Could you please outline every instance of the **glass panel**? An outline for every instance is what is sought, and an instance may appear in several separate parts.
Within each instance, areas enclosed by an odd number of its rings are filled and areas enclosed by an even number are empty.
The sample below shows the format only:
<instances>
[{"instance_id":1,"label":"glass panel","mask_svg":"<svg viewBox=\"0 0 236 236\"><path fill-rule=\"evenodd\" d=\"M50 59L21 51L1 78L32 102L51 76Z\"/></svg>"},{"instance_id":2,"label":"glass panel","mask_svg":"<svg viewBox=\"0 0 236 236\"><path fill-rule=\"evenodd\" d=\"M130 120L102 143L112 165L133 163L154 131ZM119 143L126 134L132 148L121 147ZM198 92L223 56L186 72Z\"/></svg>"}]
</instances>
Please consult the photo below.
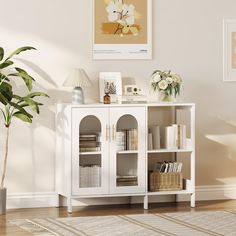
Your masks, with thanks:
<instances>
[{"instance_id":1,"label":"glass panel","mask_svg":"<svg viewBox=\"0 0 236 236\"><path fill-rule=\"evenodd\" d=\"M131 115L124 115L119 119L117 123L116 134L116 148L117 146L116 163L117 168L116 172L117 174L116 185L117 187L132 186L138 186L138 124L136 118Z\"/></svg>"},{"instance_id":2,"label":"glass panel","mask_svg":"<svg viewBox=\"0 0 236 236\"><path fill-rule=\"evenodd\" d=\"M116 140L117 151L123 151L134 150L138 150L138 133L137 122L136 118L130 115L124 115L119 119L117 123Z\"/></svg>"},{"instance_id":3,"label":"glass panel","mask_svg":"<svg viewBox=\"0 0 236 236\"><path fill-rule=\"evenodd\" d=\"M128 186L137 186L138 184L138 180L137 165L138 159L137 154L117 154L117 187Z\"/></svg>"},{"instance_id":4,"label":"glass panel","mask_svg":"<svg viewBox=\"0 0 236 236\"><path fill-rule=\"evenodd\" d=\"M97 117L93 116L87 116L80 122L79 145L80 154L79 157L79 187L82 188L101 187L101 168L102 164L101 155L101 143L100 139L101 135L101 124Z\"/></svg>"}]
</instances>

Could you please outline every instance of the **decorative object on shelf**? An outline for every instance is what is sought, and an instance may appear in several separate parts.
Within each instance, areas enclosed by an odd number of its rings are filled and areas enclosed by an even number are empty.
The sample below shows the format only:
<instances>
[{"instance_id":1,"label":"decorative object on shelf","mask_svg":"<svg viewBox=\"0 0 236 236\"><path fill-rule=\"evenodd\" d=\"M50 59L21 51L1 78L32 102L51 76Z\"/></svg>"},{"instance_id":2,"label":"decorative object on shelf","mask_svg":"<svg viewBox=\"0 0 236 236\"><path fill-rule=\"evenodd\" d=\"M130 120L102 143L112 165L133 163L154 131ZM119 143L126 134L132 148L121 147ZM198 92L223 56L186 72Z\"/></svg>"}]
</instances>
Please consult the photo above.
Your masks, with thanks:
<instances>
[{"instance_id":1,"label":"decorative object on shelf","mask_svg":"<svg viewBox=\"0 0 236 236\"><path fill-rule=\"evenodd\" d=\"M130 0L93 0L93 59L152 59L152 0L142 0L138 1Z\"/></svg>"},{"instance_id":2,"label":"decorative object on shelf","mask_svg":"<svg viewBox=\"0 0 236 236\"><path fill-rule=\"evenodd\" d=\"M103 103L106 104L110 104L111 102L111 98L109 94L109 90L106 90L105 88L105 94L103 98Z\"/></svg>"},{"instance_id":3,"label":"decorative object on shelf","mask_svg":"<svg viewBox=\"0 0 236 236\"><path fill-rule=\"evenodd\" d=\"M122 95L117 97L117 102L120 104L142 104L147 103L147 96L145 95Z\"/></svg>"},{"instance_id":4,"label":"decorative object on shelf","mask_svg":"<svg viewBox=\"0 0 236 236\"><path fill-rule=\"evenodd\" d=\"M176 97L176 96L180 94L180 91L182 83L182 78L177 74L170 71L164 71L156 70L152 73L151 80L151 88L152 88L154 92L158 91L159 99L159 101L168 102L173 102Z\"/></svg>"},{"instance_id":5,"label":"decorative object on shelf","mask_svg":"<svg viewBox=\"0 0 236 236\"><path fill-rule=\"evenodd\" d=\"M228 82L236 81L236 19L224 19L223 24L223 28L224 36L223 34L224 39L223 42L223 59L223 81Z\"/></svg>"},{"instance_id":6,"label":"decorative object on shelf","mask_svg":"<svg viewBox=\"0 0 236 236\"><path fill-rule=\"evenodd\" d=\"M12 53L4 59L4 49L0 46L0 109L2 113L3 117L3 121L6 128L5 153L3 161L3 168L1 177L0 190L0 215L5 214L6 212L6 189L4 186L8 156L9 144L9 132L13 119L13 118L17 118L24 122L32 123L33 117L29 112L29 110L35 112L39 114L39 106L43 104L34 100L35 97L41 96L48 97L48 95L44 93L40 92L32 92L32 86L34 79L26 71L21 68L15 66L14 56L19 54L24 51L29 50L36 50L35 48L27 46L19 48ZM24 81L26 88L29 92L25 96L21 96L15 93L13 89L12 82L13 78L20 78Z\"/></svg>"},{"instance_id":7,"label":"decorative object on shelf","mask_svg":"<svg viewBox=\"0 0 236 236\"><path fill-rule=\"evenodd\" d=\"M139 95L141 91L141 89L136 85L128 85L124 86L125 95L130 95L128 96L133 95Z\"/></svg>"},{"instance_id":8,"label":"decorative object on shelf","mask_svg":"<svg viewBox=\"0 0 236 236\"><path fill-rule=\"evenodd\" d=\"M99 80L100 98L100 102L103 102L104 95L107 94L110 96L110 102L112 103L116 103L117 101L117 96L122 95L122 84L121 73L119 72L100 72L99 75Z\"/></svg>"},{"instance_id":9,"label":"decorative object on shelf","mask_svg":"<svg viewBox=\"0 0 236 236\"><path fill-rule=\"evenodd\" d=\"M183 190L183 177L181 172L171 172L163 173L156 171L149 173L149 190L150 192L163 191L174 191Z\"/></svg>"},{"instance_id":10,"label":"decorative object on shelf","mask_svg":"<svg viewBox=\"0 0 236 236\"><path fill-rule=\"evenodd\" d=\"M83 88L88 87L90 87L92 83L91 82L86 72L81 68L77 68L73 70L67 78L64 83L63 86L70 87L74 87L73 92L72 99L72 103L75 104L84 104L84 97Z\"/></svg>"}]
</instances>

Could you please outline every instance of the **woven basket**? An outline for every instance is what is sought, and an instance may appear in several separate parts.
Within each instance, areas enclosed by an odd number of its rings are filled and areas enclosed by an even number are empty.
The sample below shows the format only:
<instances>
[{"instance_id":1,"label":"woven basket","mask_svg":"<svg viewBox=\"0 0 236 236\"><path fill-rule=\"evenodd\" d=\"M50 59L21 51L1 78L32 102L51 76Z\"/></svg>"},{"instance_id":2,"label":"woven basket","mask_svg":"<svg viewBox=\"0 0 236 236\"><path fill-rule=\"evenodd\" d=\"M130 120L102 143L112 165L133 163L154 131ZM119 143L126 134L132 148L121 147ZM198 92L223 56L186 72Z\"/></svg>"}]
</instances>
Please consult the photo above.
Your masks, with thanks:
<instances>
[{"instance_id":1,"label":"woven basket","mask_svg":"<svg viewBox=\"0 0 236 236\"><path fill-rule=\"evenodd\" d=\"M174 172L166 173L154 172L150 172L149 175L149 191L153 192L158 191L167 191L182 190L183 188L183 178L182 173L172 173Z\"/></svg>"}]
</instances>

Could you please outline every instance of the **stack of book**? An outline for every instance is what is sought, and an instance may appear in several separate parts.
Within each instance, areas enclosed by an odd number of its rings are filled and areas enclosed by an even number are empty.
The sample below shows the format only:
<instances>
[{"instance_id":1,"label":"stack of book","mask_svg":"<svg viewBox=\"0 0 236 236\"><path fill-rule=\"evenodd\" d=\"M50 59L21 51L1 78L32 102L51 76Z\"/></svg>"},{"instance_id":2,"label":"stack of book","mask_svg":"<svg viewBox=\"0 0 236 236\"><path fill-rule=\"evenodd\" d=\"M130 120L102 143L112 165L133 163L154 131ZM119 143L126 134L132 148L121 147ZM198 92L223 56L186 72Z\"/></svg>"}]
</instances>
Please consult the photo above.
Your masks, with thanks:
<instances>
[{"instance_id":1,"label":"stack of book","mask_svg":"<svg viewBox=\"0 0 236 236\"><path fill-rule=\"evenodd\" d=\"M187 145L186 144L187 141L186 136L186 125L178 124L173 124L173 125L165 127L165 147L168 149L185 149Z\"/></svg>"},{"instance_id":2,"label":"stack of book","mask_svg":"<svg viewBox=\"0 0 236 236\"><path fill-rule=\"evenodd\" d=\"M80 188L98 187L102 186L101 185L101 167L98 165L90 165L86 166L80 166L79 171L79 178Z\"/></svg>"},{"instance_id":3,"label":"stack of book","mask_svg":"<svg viewBox=\"0 0 236 236\"><path fill-rule=\"evenodd\" d=\"M120 104L138 104L147 103L147 96L145 95L119 95L121 96L117 96L117 102Z\"/></svg>"},{"instance_id":4,"label":"stack of book","mask_svg":"<svg viewBox=\"0 0 236 236\"><path fill-rule=\"evenodd\" d=\"M182 170L182 163L180 162L158 162L156 167L156 171L160 172L161 173L174 173L181 172Z\"/></svg>"},{"instance_id":5,"label":"stack of book","mask_svg":"<svg viewBox=\"0 0 236 236\"><path fill-rule=\"evenodd\" d=\"M116 139L117 151L132 150L138 150L138 133L137 129L127 129L129 130L124 130L116 132Z\"/></svg>"},{"instance_id":6,"label":"stack of book","mask_svg":"<svg viewBox=\"0 0 236 236\"><path fill-rule=\"evenodd\" d=\"M117 186L137 186L138 184L138 177L136 176L117 176Z\"/></svg>"},{"instance_id":7,"label":"stack of book","mask_svg":"<svg viewBox=\"0 0 236 236\"><path fill-rule=\"evenodd\" d=\"M80 134L79 138L79 142L80 152L86 152L101 151L100 134L101 133L96 133L98 134Z\"/></svg>"}]
</instances>

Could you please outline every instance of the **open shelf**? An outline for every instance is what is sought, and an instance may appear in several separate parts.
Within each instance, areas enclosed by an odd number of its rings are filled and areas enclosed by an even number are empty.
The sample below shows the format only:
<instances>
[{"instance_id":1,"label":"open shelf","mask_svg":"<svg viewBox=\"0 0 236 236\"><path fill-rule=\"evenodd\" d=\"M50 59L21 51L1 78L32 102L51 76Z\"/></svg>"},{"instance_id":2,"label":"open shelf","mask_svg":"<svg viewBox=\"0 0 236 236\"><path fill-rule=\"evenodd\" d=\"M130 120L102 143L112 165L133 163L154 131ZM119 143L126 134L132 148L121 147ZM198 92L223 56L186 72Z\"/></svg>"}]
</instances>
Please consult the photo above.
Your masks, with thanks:
<instances>
[{"instance_id":1,"label":"open shelf","mask_svg":"<svg viewBox=\"0 0 236 236\"><path fill-rule=\"evenodd\" d=\"M101 151L98 151L94 152L80 152L79 155L100 155L101 153Z\"/></svg>"},{"instance_id":2,"label":"open shelf","mask_svg":"<svg viewBox=\"0 0 236 236\"><path fill-rule=\"evenodd\" d=\"M137 154L138 152L138 150L128 150L124 151L117 151L117 154Z\"/></svg>"},{"instance_id":3,"label":"open shelf","mask_svg":"<svg viewBox=\"0 0 236 236\"><path fill-rule=\"evenodd\" d=\"M193 192L194 191L186 190L180 190L176 191L164 191L150 192L146 193L150 196L159 195L166 195L181 194L192 194Z\"/></svg>"},{"instance_id":4,"label":"open shelf","mask_svg":"<svg viewBox=\"0 0 236 236\"><path fill-rule=\"evenodd\" d=\"M194 150L190 149L159 149L155 150L148 150L147 153L180 153L187 152L191 152Z\"/></svg>"}]
</instances>

